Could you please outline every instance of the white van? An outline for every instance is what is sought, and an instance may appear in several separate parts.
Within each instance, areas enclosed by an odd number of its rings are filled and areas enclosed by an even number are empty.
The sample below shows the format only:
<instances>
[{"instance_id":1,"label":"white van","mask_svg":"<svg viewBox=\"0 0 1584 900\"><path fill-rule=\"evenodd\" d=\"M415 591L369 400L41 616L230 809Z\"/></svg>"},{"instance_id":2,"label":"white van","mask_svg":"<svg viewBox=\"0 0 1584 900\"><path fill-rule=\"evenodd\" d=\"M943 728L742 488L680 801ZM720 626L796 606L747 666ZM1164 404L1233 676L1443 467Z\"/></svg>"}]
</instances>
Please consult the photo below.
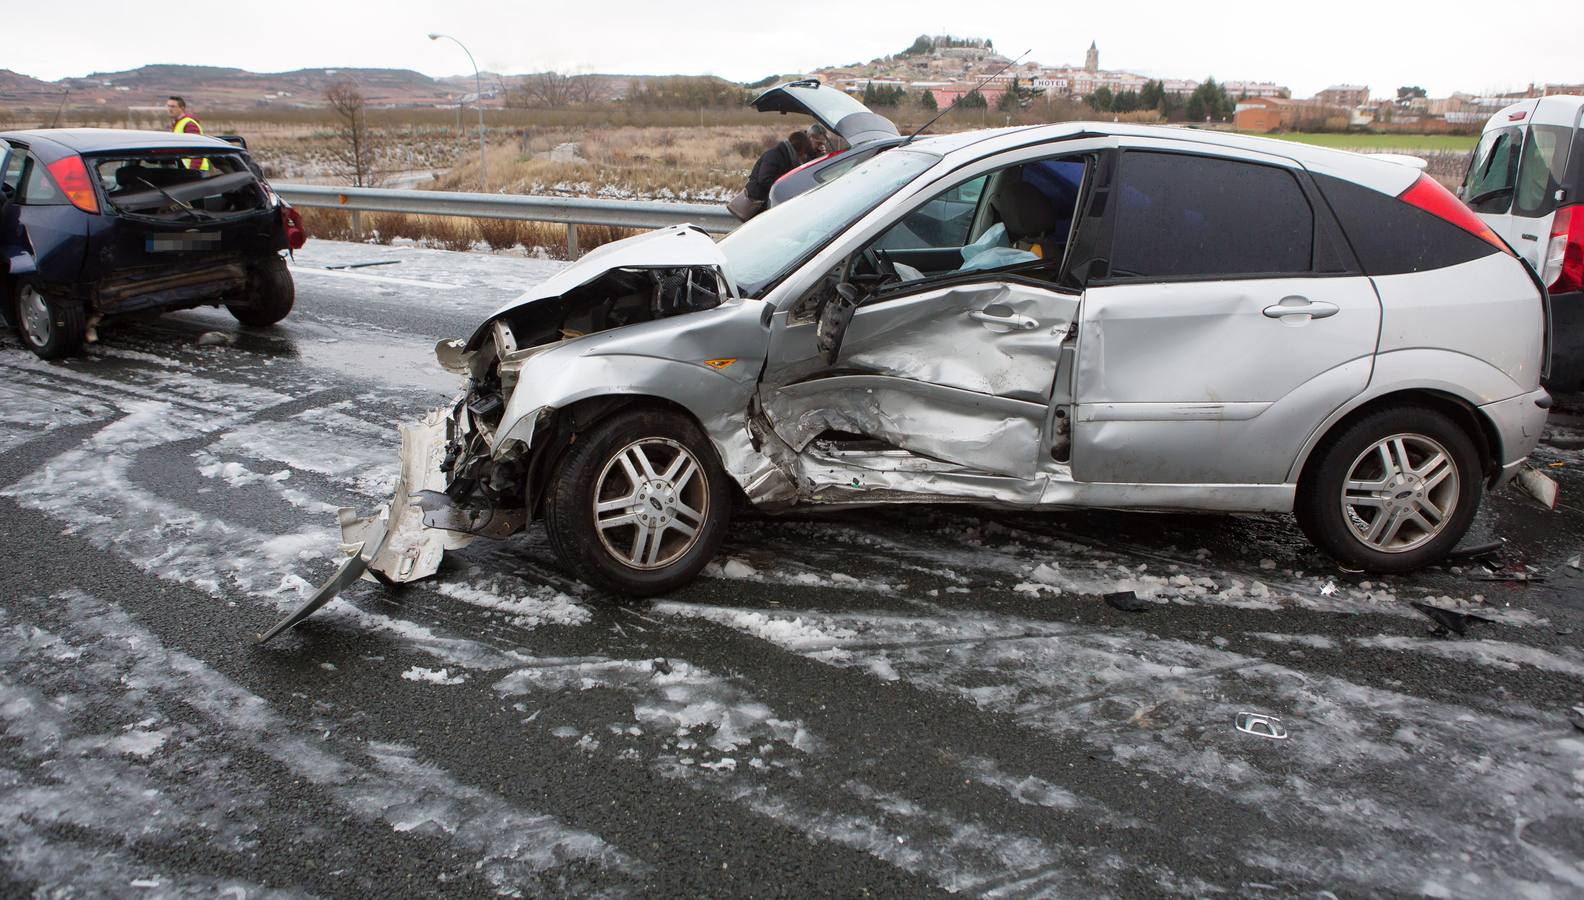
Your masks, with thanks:
<instances>
[{"instance_id":1,"label":"white van","mask_svg":"<svg viewBox=\"0 0 1584 900\"><path fill-rule=\"evenodd\" d=\"M1499 111L1486 124L1458 194L1471 209L1536 269L1551 294L1553 337L1550 383L1559 390L1584 389L1584 129L1584 96L1556 95L1523 100Z\"/></svg>"}]
</instances>

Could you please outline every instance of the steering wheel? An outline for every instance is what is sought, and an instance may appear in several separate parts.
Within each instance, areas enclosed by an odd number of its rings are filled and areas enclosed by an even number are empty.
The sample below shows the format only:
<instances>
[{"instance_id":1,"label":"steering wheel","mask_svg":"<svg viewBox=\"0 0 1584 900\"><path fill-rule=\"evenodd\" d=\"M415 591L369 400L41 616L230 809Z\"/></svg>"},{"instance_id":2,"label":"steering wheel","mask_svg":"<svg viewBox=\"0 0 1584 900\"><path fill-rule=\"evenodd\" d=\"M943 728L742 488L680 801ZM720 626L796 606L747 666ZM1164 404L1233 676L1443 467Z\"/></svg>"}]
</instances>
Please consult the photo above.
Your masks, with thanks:
<instances>
[{"instance_id":1,"label":"steering wheel","mask_svg":"<svg viewBox=\"0 0 1584 900\"><path fill-rule=\"evenodd\" d=\"M861 268L863 274L855 274L852 280L856 283L864 284L872 289L878 288L890 282L899 281L900 277L893 264L874 247L870 246L864 249L860 255L861 267L855 266L855 270Z\"/></svg>"}]
</instances>

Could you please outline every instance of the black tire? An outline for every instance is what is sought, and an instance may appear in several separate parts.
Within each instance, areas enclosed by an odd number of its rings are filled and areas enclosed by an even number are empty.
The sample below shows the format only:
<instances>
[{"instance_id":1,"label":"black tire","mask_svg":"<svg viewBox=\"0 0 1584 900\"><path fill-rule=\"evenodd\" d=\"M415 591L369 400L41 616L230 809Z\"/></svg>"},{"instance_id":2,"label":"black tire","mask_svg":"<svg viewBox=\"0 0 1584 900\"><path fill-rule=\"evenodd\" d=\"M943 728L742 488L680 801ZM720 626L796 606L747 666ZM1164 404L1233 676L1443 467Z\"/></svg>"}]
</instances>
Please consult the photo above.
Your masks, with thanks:
<instances>
[{"instance_id":1,"label":"black tire","mask_svg":"<svg viewBox=\"0 0 1584 900\"><path fill-rule=\"evenodd\" d=\"M41 290L31 281L22 281L17 283L12 293L12 310L18 333L24 345L41 358L51 360L72 356L79 352L86 338L86 311L82 302L58 297Z\"/></svg>"},{"instance_id":2,"label":"black tire","mask_svg":"<svg viewBox=\"0 0 1584 900\"><path fill-rule=\"evenodd\" d=\"M1298 486L1294 511L1300 527L1314 544L1345 566L1381 574L1405 573L1443 560L1464 536L1479 505L1483 484L1478 453L1471 437L1447 415L1427 407L1409 406L1375 410L1326 438L1310 460ZM1342 494L1351 476L1361 485L1349 491L1356 502L1344 504ZM1450 475L1436 479L1443 466L1433 464L1438 452L1450 464ZM1408 457L1408 465L1400 464L1400 453ZM1434 509L1444 514L1436 521ZM1361 486L1379 484L1378 490Z\"/></svg>"},{"instance_id":3,"label":"black tire","mask_svg":"<svg viewBox=\"0 0 1584 900\"><path fill-rule=\"evenodd\" d=\"M544 520L551 547L564 566L585 583L623 595L645 597L670 591L691 581L716 553L730 518L732 484L718 462L714 449L696 423L682 415L655 408L632 408L618 412L577 437L550 478L545 499ZM664 479L647 479L636 464L642 484L633 484L620 457L637 445L660 477L686 452L698 469L688 478L686 458L679 465L675 479L682 487L674 496L654 487ZM606 518L627 517L635 521L602 529L595 527L595 502L618 502L631 496L632 504L609 510ZM690 537L678 525L695 528ZM649 533L659 537L651 544Z\"/></svg>"},{"instance_id":4,"label":"black tire","mask_svg":"<svg viewBox=\"0 0 1584 900\"><path fill-rule=\"evenodd\" d=\"M227 308L236 319L245 326L256 327L265 327L276 324L287 316L294 306L295 292L293 280L284 258L275 257L254 266L251 270L247 290L247 298L244 303L228 304Z\"/></svg>"}]
</instances>

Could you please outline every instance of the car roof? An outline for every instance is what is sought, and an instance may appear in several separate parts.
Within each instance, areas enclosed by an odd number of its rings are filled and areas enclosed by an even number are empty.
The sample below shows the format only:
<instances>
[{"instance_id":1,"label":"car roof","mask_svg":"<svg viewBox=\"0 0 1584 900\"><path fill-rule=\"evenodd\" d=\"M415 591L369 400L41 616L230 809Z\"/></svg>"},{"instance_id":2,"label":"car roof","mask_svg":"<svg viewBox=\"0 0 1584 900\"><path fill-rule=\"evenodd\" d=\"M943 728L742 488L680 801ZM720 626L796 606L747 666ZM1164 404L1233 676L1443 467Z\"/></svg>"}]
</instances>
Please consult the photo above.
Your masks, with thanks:
<instances>
[{"instance_id":1,"label":"car roof","mask_svg":"<svg viewBox=\"0 0 1584 900\"><path fill-rule=\"evenodd\" d=\"M1567 127L1579 127L1584 117L1584 96L1559 94L1519 100L1497 111L1483 126L1482 132L1509 126L1521 128L1531 124L1555 125Z\"/></svg>"},{"instance_id":2,"label":"car roof","mask_svg":"<svg viewBox=\"0 0 1584 900\"><path fill-rule=\"evenodd\" d=\"M0 139L14 140L31 145L41 141L51 141L66 150L82 153L97 153L123 151L171 149L236 150L234 146L216 138L184 133L119 129L72 128L68 129L36 129L0 133Z\"/></svg>"},{"instance_id":3,"label":"car roof","mask_svg":"<svg viewBox=\"0 0 1584 900\"><path fill-rule=\"evenodd\" d=\"M1180 142L1184 149L1214 153L1216 148L1255 153L1287 159L1311 171L1340 178L1396 196L1418 179L1421 170L1405 163L1402 157L1386 156L1382 158L1298 142L1180 126L1141 125L1126 123L1082 121L951 134L914 142L920 149L963 158L951 161L957 164L1005 150L1036 143L1055 142L1086 136L1115 137L1125 146L1129 137Z\"/></svg>"}]
</instances>

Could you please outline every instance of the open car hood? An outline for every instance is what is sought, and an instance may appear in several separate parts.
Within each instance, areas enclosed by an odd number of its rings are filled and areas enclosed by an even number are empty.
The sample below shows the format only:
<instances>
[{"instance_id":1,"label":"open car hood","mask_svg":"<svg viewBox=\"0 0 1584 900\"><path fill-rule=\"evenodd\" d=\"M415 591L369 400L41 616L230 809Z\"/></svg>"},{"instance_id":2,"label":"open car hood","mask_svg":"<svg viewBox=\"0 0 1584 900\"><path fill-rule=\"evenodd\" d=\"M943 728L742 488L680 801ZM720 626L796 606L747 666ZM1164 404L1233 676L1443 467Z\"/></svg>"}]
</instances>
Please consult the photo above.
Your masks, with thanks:
<instances>
[{"instance_id":1,"label":"open car hood","mask_svg":"<svg viewBox=\"0 0 1584 900\"><path fill-rule=\"evenodd\" d=\"M699 267L719 271L728 281L728 289L735 294L736 290L727 271L725 258L713 238L701 229L690 225L675 225L600 246L578 260L498 309L482 322L469 338L465 348L470 351L478 348L496 320L535 305L546 305L616 269L679 269Z\"/></svg>"},{"instance_id":2,"label":"open car hood","mask_svg":"<svg viewBox=\"0 0 1584 900\"><path fill-rule=\"evenodd\" d=\"M890 120L873 112L861 102L840 90L822 85L817 80L810 79L778 85L766 90L750 101L755 110L763 112L798 113L808 115L839 135L853 147L876 140L900 136L898 130Z\"/></svg>"}]
</instances>

